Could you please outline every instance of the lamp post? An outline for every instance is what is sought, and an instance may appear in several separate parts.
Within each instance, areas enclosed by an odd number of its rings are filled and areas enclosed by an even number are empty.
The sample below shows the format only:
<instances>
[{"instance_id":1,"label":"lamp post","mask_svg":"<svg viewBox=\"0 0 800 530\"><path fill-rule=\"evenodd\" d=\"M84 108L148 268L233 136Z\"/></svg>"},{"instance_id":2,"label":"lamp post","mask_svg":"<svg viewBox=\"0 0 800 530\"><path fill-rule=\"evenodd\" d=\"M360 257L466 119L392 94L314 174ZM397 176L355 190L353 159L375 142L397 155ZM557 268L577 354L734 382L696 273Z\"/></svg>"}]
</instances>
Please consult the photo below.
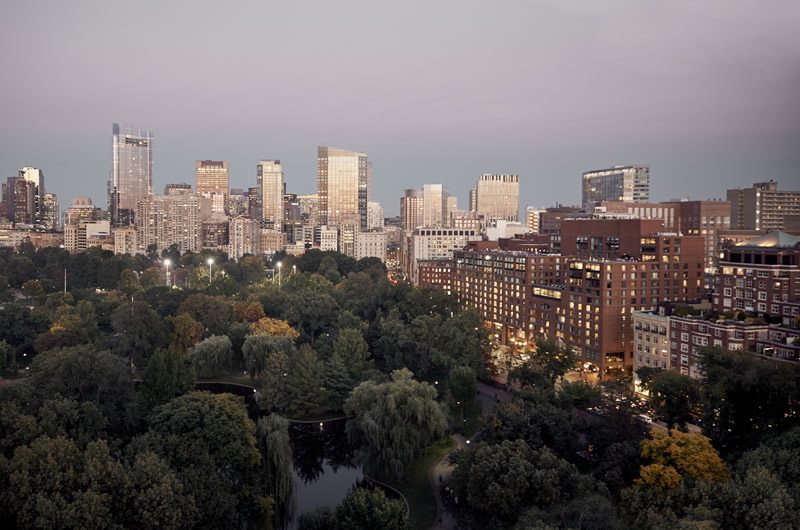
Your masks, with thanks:
<instances>
[{"instance_id":1,"label":"lamp post","mask_svg":"<svg viewBox=\"0 0 800 530\"><path fill-rule=\"evenodd\" d=\"M296 265L293 264L292 267L292 274L294 275L296 272Z\"/></svg>"},{"instance_id":2,"label":"lamp post","mask_svg":"<svg viewBox=\"0 0 800 530\"><path fill-rule=\"evenodd\" d=\"M171 260L169 258L165 259L164 258L164 263L166 270L165 282L167 287L170 287L170 273L169 269L171 264Z\"/></svg>"},{"instance_id":3,"label":"lamp post","mask_svg":"<svg viewBox=\"0 0 800 530\"><path fill-rule=\"evenodd\" d=\"M207 263L209 267L209 288L211 284L212 270L212 266L214 262L214 259L212 258L208 258L207 261Z\"/></svg>"},{"instance_id":4,"label":"lamp post","mask_svg":"<svg viewBox=\"0 0 800 530\"><path fill-rule=\"evenodd\" d=\"M278 276L278 282L279 290L281 287L281 270L282 264L281 262L277 262Z\"/></svg>"}]
</instances>

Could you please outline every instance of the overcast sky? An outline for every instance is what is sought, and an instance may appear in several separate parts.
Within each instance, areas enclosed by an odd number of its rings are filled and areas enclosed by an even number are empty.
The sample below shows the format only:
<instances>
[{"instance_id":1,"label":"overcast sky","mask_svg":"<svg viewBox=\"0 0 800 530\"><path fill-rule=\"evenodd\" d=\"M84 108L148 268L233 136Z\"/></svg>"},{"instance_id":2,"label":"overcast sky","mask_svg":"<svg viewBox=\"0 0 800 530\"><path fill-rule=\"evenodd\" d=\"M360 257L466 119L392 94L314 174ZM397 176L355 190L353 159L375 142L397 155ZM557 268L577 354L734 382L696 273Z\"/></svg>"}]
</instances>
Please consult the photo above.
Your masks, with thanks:
<instances>
[{"instance_id":1,"label":"overcast sky","mask_svg":"<svg viewBox=\"0 0 800 530\"><path fill-rule=\"evenodd\" d=\"M441 182L457 196L461 207L478 174L486 172L519 173L522 206L580 203L580 172L616 164L642 163L651 165L651 199L723 197L726 189L773 177L783 189L800 189L800 4L797 0L709 1L471 1L318 1L68 1L2 0L0 12L0 177L13 176L23 164L43 169L48 190L58 193L63 209L76 195L88 195L103 206L111 159L111 122L125 122L154 132L154 189L161 194L165 182L194 182L195 159L228 159L233 187L254 186L259 158L282 159L289 192L316 192L316 145L366 151L374 164L375 199L383 203L387 215L398 213L401 189Z\"/></svg>"}]
</instances>

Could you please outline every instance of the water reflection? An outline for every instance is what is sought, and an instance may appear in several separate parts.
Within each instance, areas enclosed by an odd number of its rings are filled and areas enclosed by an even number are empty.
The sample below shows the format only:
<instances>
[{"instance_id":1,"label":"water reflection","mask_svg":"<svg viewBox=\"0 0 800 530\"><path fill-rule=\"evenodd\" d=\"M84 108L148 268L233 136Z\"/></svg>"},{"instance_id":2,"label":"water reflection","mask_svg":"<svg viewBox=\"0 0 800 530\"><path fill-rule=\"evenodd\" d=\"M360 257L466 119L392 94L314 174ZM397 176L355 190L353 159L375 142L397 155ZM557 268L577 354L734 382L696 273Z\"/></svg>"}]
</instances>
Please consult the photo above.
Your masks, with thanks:
<instances>
[{"instance_id":1,"label":"water reflection","mask_svg":"<svg viewBox=\"0 0 800 530\"><path fill-rule=\"evenodd\" d=\"M302 514L324 506L335 508L356 483L363 479L363 473L360 467L353 465L352 461L354 452L348 443L345 428L345 419L325 422L321 427L319 423L291 423L289 427L290 442L292 449L295 506L288 528L295 528L298 518Z\"/></svg>"}]
</instances>

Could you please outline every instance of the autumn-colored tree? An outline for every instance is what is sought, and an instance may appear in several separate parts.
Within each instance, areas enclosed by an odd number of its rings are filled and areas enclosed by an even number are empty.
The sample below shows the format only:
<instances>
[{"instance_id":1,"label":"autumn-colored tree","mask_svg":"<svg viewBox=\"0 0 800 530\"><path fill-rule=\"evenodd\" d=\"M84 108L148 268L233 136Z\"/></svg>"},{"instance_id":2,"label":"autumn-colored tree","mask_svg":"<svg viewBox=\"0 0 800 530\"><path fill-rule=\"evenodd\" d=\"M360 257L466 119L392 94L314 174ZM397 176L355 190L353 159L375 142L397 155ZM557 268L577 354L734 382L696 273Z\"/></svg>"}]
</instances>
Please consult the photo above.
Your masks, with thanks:
<instances>
[{"instance_id":1,"label":"autumn-colored tree","mask_svg":"<svg viewBox=\"0 0 800 530\"><path fill-rule=\"evenodd\" d=\"M259 319L256 321L251 323L250 327L252 335L284 336L289 337L293 340L299 338L299 333L286 322L288 321L265 317Z\"/></svg>"},{"instance_id":2,"label":"autumn-colored tree","mask_svg":"<svg viewBox=\"0 0 800 530\"><path fill-rule=\"evenodd\" d=\"M721 481L728 480L730 476L729 469L711 444L708 438L699 434L673 431L668 434L658 432L654 433L654 437L643 441L641 455L644 461L649 463L641 468L638 484L648 485L660 489L677 489L685 478L706 481Z\"/></svg>"},{"instance_id":3,"label":"autumn-colored tree","mask_svg":"<svg viewBox=\"0 0 800 530\"><path fill-rule=\"evenodd\" d=\"M234 307L236 320L239 321L255 322L265 317L264 308L259 302L252 301L254 302L237 302Z\"/></svg>"},{"instance_id":4,"label":"autumn-colored tree","mask_svg":"<svg viewBox=\"0 0 800 530\"><path fill-rule=\"evenodd\" d=\"M203 335L203 326L187 313L181 313L176 316L168 318L172 322L173 329L170 338L169 348L173 351L185 353L201 340Z\"/></svg>"}]
</instances>

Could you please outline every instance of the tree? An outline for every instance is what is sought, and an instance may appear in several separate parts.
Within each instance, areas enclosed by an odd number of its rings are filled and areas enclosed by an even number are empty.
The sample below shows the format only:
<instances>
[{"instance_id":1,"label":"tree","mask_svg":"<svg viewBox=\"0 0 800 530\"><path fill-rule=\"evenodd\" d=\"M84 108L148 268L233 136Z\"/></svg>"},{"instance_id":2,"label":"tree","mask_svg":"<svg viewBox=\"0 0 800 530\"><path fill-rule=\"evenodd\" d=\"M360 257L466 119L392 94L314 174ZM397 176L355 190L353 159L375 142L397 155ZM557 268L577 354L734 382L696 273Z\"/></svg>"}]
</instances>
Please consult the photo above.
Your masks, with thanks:
<instances>
[{"instance_id":1,"label":"tree","mask_svg":"<svg viewBox=\"0 0 800 530\"><path fill-rule=\"evenodd\" d=\"M493 414L486 419L486 427L482 432L481 437L488 441L497 441L523 439L533 450L545 446L561 454L575 453L574 441L577 437L572 416L569 412L547 401L535 401L518 399L512 402L501 404L495 408Z\"/></svg>"},{"instance_id":2,"label":"tree","mask_svg":"<svg viewBox=\"0 0 800 530\"><path fill-rule=\"evenodd\" d=\"M264 308L259 302L240 302L235 304L234 308L236 317L236 319L240 321L255 322L265 317Z\"/></svg>"},{"instance_id":3,"label":"tree","mask_svg":"<svg viewBox=\"0 0 800 530\"><path fill-rule=\"evenodd\" d=\"M660 489L675 489L680 486L684 477L694 480L713 481L729 480L729 470L707 438L701 435L674 431L667 434L655 432L652 439L643 441L641 455L643 460L648 463L641 468L638 483Z\"/></svg>"},{"instance_id":4,"label":"tree","mask_svg":"<svg viewBox=\"0 0 800 530\"><path fill-rule=\"evenodd\" d=\"M405 530L408 526L408 515L405 504L399 499L390 499L382 489L356 488L347 495L336 509L335 518L338 528L342 530L360 530L368 528L394 530Z\"/></svg>"},{"instance_id":5,"label":"tree","mask_svg":"<svg viewBox=\"0 0 800 530\"><path fill-rule=\"evenodd\" d=\"M8 343L4 340L0 340L0 371L5 370L5 368L11 364L12 354L12 349Z\"/></svg>"},{"instance_id":6,"label":"tree","mask_svg":"<svg viewBox=\"0 0 800 530\"><path fill-rule=\"evenodd\" d=\"M222 336L212 336L197 344L189 354L189 358L194 370L198 377L208 379L218 377L223 370L230 369L232 357L232 345L230 339L224 335Z\"/></svg>"},{"instance_id":7,"label":"tree","mask_svg":"<svg viewBox=\"0 0 800 530\"><path fill-rule=\"evenodd\" d=\"M324 365L324 384L329 401L335 410L341 410L347 397L357 383L350 373L341 357L333 355Z\"/></svg>"},{"instance_id":8,"label":"tree","mask_svg":"<svg viewBox=\"0 0 800 530\"><path fill-rule=\"evenodd\" d=\"M117 334L116 349L120 354L129 358L133 363L140 364L145 362L155 349L165 346L167 339L167 326L163 319L144 302L137 301L121 305L112 312L112 325Z\"/></svg>"},{"instance_id":9,"label":"tree","mask_svg":"<svg viewBox=\"0 0 800 530\"><path fill-rule=\"evenodd\" d=\"M324 330L332 328L339 307L332 295L330 284L322 284L315 282L301 287L289 298L285 313L286 318L292 326L300 332L303 342L313 342Z\"/></svg>"},{"instance_id":10,"label":"tree","mask_svg":"<svg viewBox=\"0 0 800 530\"><path fill-rule=\"evenodd\" d=\"M566 373L574 368L578 360L577 354L571 348L562 346L554 340L541 338L537 340L535 349L529 352L530 358L526 363L545 375L546 378L553 384L559 379L563 377Z\"/></svg>"},{"instance_id":11,"label":"tree","mask_svg":"<svg viewBox=\"0 0 800 530\"><path fill-rule=\"evenodd\" d=\"M671 370L665 370L655 374L646 386L650 393L649 401L656 410L658 415L664 418L669 431L676 425L682 430L686 430L686 424L691 418L691 412L693 405L699 400L699 392L696 383L687 376Z\"/></svg>"},{"instance_id":12,"label":"tree","mask_svg":"<svg viewBox=\"0 0 800 530\"><path fill-rule=\"evenodd\" d=\"M264 410L271 411L288 411L292 403L292 389L289 382L290 358L287 350L277 349L267 352L262 374L261 388L261 405Z\"/></svg>"},{"instance_id":13,"label":"tree","mask_svg":"<svg viewBox=\"0 0 800 530\"><path fill-rule=\"evenodd\" d=\"M38 396L60 396L80 402L92 402L98 405L103 415L113 423L118 425L124 422L126 409L130 400L132 389L129 371L122 359L106 351L96 351L90 347L81 346L48 351L37 356L31 366L30 381Z\"/></svg>"},{"instance_id":14,"label":"tree","mask_svg":"<svg viewBox=\"0 0 800 530\"><path fill-rule=\"evenodd\" d=\"M201 340L203 335L203 326L187 313L181 313L173 317L167 317L171 323L173 328L170 337L169 349L185 354Z\"/></svg>"},{"instance_id":15,"label":"tree","mask_svg":"<svg viewBox=\"0 0 800 530\"><path fill-rule=\"evenodd\" d=\"M737 351L727 351L720 348L703 348L701 359L701 364L704 375L701 386L704 409L703 425L704 431L722 451L735 454L757 445L764 436L784 430L791 421L795 405L800 399L800 388L797 368L793 365L759 358L747 352Z\"/></svg>"},{"instance_id":16,"label":"tree","mask_svg":"<svg viewBox=\"0 0 800 530\"><path fill-rule=\"evenodd\" d=\"M290 337L261 335L248 335L242 347L242 351L247 369L250 373L251 381L253 381L260 376L267 367L269 355L274 352L284 352L288 357L288 353L294 350L294 345Z\"/></svg>"},{"instance_id":17,"label":"tree","mask_svg":"<svg viewBox=\"0 0 800 530\"><path fill-rule=\"evenodd\" d=\"M284 336L289 337L293 340L299 338L299 333L289 325L288 321L264 317L250 324L250 330L253 335L261 335Z\"/></svg>"},{"instance_id":18,"label":"tree","mask_svg":"<svg viewBox=\"0 0 800 530\"><path fill-rule=\"evenodd\" d=\"M308 344L301 346L297 354L293 355L289 361L288 386L291 392L287 412L295 417L319 414L324 411L326 394L324 387L324 368L316 353Z\"/></svg>"},{"instance_id":19,"label":"tree","mask_svg":"<svg viewBox=\"0 0 800 530\"><path fill-rule=\"evenodd\" d=\"M414 380L411 372L404 369L392 372L391 381L384 383L366 381L355 388L345 403L344 410L349 418L346 425L348 437L353 445L359 448L358 453L360 459L367 467L384 475L399 477L416 454L445 432L446 420L436 401L436 390L432 385Z\"/></svg>"},{"instance_id":20,"label":"tree","mask_svg":"<svg viewBox=\"0 0 800 530\"><path fill-rule=\"evenodd\" d=\"M141 285L144 290L148 290L152 288L161 286L166 283L164 278L165 274L160 267L150 267L144 270L140 278Z\"/></svg>"},{"instance_id":21,"label":"tree","mask_svg":"<svg viewBox=\"0 0 800 530\"><path fill-rule=\"evenodd\" d=\"M174 350L170 349L158 349L150 358L143 375L139 394L143 396L147 413L156 406L167 402L190 391L194 385L194 374L183 356Z\"/></svg>"},{"instance_id":22,"label":"tree","mask_svg":"<svg viewBox=\"0 0 800 530\"><path fill-rule=\"evenodd\" d=\"M124 293L127 298L132 300L135 295L143 290L138 274L134 271L130 269L125 269L120 273L119 280L117 284L117 289L123 293Z\"/></svg>"},{"instance_id":23,"label":"tree","mask_svg":"<svg viewBox=\"0 0 800 530\"><path fill-rule=\"evenodd\" d=\"M185 492L194 497L198 510L197 527L214 528L240 526L260 513L259 502L256 495L261 458L256 443L254 426L247 416L241 399L228 394L212 394L205 392L190 392L154 409L148 421L150 427L147 433L134 440L133 446L137 452L152 451L164 459L176 471L178 480L184 485Z\"/></svg>"},{"instance_id":24,"label":"tree","mask_svg":"<svg viewBox=\"0 0 800 530\"><path fill-rule=\"evenodd\" d=\"M343 362L351 378L355 381L360 381L364 379L367 372L372 368L373 364L369 359L370 354L366 343L361 332L355 329L346 328L341 330L334 345L333 355L339 357Z\"/></svg>"},{"instance_id":25,"label":"tree","mask_svg":"<svg viewBox=\"0 0 800 530\"><path fill-rule=\"evenodd\" d=\"M33 280L28 280L22 284L22 292L26 297L31 298L37 298L43 296L45 293L43 282L39 280Z\"/></svg>"},{"instance_id":26,"label":"tree","mask_svg":"<svg viewBox=\"0 0 800 530\"><path fill-rule=\"evenodd\" d=\"M476 374L472 368L465 366L457 366L450 371L449 380L449 390L454 400L464 402L471 402L475 397L477 386Z\"/></svg>"},{"instance_id":27,"label":"tree","mask_svg":"<svg viewBox=\"0 0 800 530\"><path fill-rule=\"evenodd\" d=\"M484 523L493 522L490 527L509 527L525 507L533 506L549 509L553 506L583 497L596 490L596 484L588 477L581 475L574 466L559 458L547 448L534 450L521 440L506 440L496 444L479 443L474 447L457 451L450 458L455 467L451 479L459 497Z\"/></svg>"},{"instance_id":28,"label":"tree","mask_svg":"<svg viewBox=\"0 0 800 530\"><path fill-rule=\"evenodd\" d=\"M188 297L180 306L177 313L188 313L192 318L201 323L204 329L206 336L226 334L228 328L234 319L234 313L233 308L227 299L220 297L213 297L202 293L198 293Z\"/></svg>"},{"instance_id":29,"label":"tree","mask_svg":"<svg viewBox=\"0 0 800 530\"><path fill-rule=\"evenodd\" d=\"M256 432L258 444L263 457L262 463L263 469L263 474L266 478L267 494L273 498L279 506L287 506L293 494L292 461L292 452L288 430L289 422L285 419L274 414L258 419Z\"/></svg>"}]
</instances>

